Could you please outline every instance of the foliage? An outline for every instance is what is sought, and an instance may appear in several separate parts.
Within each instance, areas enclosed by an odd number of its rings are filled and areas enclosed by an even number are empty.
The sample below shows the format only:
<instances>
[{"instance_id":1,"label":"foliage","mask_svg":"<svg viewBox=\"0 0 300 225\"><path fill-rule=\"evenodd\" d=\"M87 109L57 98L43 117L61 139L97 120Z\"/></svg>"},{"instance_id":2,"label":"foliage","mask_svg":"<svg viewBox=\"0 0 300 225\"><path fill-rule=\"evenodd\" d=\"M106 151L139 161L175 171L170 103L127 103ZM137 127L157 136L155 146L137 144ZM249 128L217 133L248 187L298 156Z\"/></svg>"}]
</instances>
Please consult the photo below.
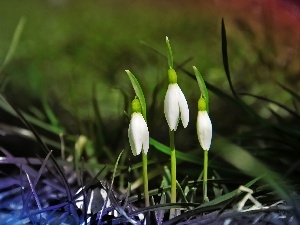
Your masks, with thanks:
<instances>
[{"instance_id":1,"label":"foliage","mask_svg":"<svg viewBox=\"0 0 300 225\"><path fill-rule=\"evenodd\" d=\"M136 85L135 90L145 106L147 97L152 95L152 101L143 110L153 134L150 140L151 147L148 162L151 205L145 208L139 190L142 184L141 175L141 164L131 157L126 138L126 129L129 117L119 115L114 119L103 116L95 86L89 98L86 93L81 97L92 106L86 117L73 108L67 108L68 120L76 124L76 132L65 124L66 116L55 111L55 107L42 97L42 108L23 111L18 109L6 88L0 102L1 108L13 118L17 118L23 122L25 126L10 124L0 124L1 129L6 137L24 137L28 140L36 140L39 147L31 151L29 156L15 157L16 151L0 147L1 179L5 180L0 187L0 210L6 211L0 218L4 225L8 222L38 224L48 220L54 224L62 223L97 224L111 222L115 224L128 222L137 223L141 220L136 217L151 212L158 224L190 223L201 220L207 224L215 222L215 213L219 216L217 220L222 221L240 216L250 217L258 212L268 215L279 210L294 214L298 218L297 203L291 194L293 190L298 190L299 177L298 173L299 161L299 113L297 109L300 97L296 92L280 83L278 85L283 93L290 96L294 103L292 108L267 97L238 91L234 84L235 76L231 74L230 66L231 60L227 52L229 48L224 20L221 27L222 59L231 94L223 90L221 86L205 81L207 89L215 95L210 100L210 113L216 126L213 142L210 152L208 190L210 202L202 203L201 191L202 173L199 169L202 157L196 146L197 140L194 127L186 130L178 129L178 148L176 152L178 177L177 181L177 203L169 203L171 180L167 157L170 153L163 134L167 126L161 123L161 118L158 114L162 111L160 87L164 81L155 84L155 78L147 76L152 73L154 68L168 58L155 49L155 62L143 67L141 74L145 74L141 82L149 83L145 98ZM125 99L123 109L127 110L128 93L123 77L118 75L126 61L125 60L104 63L107 68L98 68L93 60L82 62L93 46L106 46L105 54L112 55L119 50L126 52L124 58L143 55L133 44L115 48L113 53L106 40L96 39L94 43L85 42L85 38L89 37L89 32L80 37L84 46L77 46L77 41L71 40L65 51L77 47L84 51L76 55L78 66L75 72L82 82L85 78L82 74L93 77L101 70L115 74L109 83L117 80L122 88L119 97ZM185 53L174 66L178 72L188 75L179 83L191 82L191 88L199 82L203 94L208 102L208 95L201 75L196 78L187 68L189 64L183 63L188 55L197 55L192 52L174 48L179 52ZM254 194L267 207L253 210L248 202L241 213L231 208L245 196L237 190L240 185L253 188ZM64 54L59 54L58 49L45 53L39 49L34 53L46 60L49 54L60 67L55 81L62 79L63 65L67 65L69 73L74 62L68 64ZM102 206L92 204L97 213L90 215L87 210L93 195L102 190L106 192ZM14 61L4 60L3 69L9 73L18 73L18 60ZM269 112L268 117L262 116L259 109L252 107L251 98ZM165 222L169 210L180 207L175 218ZM17 41L13 41L6 58L10 60ZM180 47L187 46L197 50L196 43L180 43ZM203 67L211 63L210 53L204 57ZM13 40L18 40L23 22L21 22ZM25 61L30 57L19 53L15 57ZM64 95L53 97L59 99L58 105L68 98ZM23 73L35 73L33 67L28 67ZM198 95L189 99L196 107ZM77 203L82 195L83 207L79 209ZM51 67L51 63L37 72L38 74ZM228 121L225 125L225 132L221 130L224 119ZM93 85L89 83L86 88L82 88L83 93ZM251 80L245 79L246 84L252 87ZM200 69L207 78L211 74ZM109 92L103 96L108 98L113 93ZM133 58L136 64L145 64ZM130 39L132 35L126 34L124 38ZM151 32L144 28L141 33ZM13 165L13 171L7 166L8 164ZM116 156L125 146L125 151ZM19 219L11 221L12 216ZM109 131L106 122L111 126ZM57 45L62 44L56 39ZM276 205L279 200L285 200ZM16 204L9 204L13 200ZM58 90L63 87L54 87ZM118 10L119 15L123 10Z\"/></svg>"}]
</instances>

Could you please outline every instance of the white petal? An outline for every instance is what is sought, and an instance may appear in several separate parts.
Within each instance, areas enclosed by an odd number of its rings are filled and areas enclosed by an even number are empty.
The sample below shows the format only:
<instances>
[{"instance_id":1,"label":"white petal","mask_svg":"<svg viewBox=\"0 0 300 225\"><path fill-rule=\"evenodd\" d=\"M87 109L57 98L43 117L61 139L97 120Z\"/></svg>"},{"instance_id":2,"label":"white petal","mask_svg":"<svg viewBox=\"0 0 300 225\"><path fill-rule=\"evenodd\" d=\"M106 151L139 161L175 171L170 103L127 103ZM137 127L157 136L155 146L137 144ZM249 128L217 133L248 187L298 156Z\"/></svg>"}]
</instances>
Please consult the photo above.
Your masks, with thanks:
<instances>
[{"instance_id":1,"label":"white petal","mask_svg":"<svg viewBox=\"0 0 300 225\"><path fill-rule=\"evenodd\" d=\"M203 150L209 150L211 144L212 134L212 124L207 112L208 111L198 111L197 122L197 131L198 139Z\"/></svg>"},{"instance_id":2,"label":"white petal","mask_svg":"<svg viewBox=\"0 0 300 225\"><path fill-rule=\"evenodd\" d=\"M143 151L146 155L149 149L149 133L147 124L143 116L140 113L140 118L141 132L142 148Z\"/></svg>"},{"instance_id":3,"label":"white petal","mask_svg":"<svg viewBox=\"0 0 300 225\"><path fill-rule=\"evenodd\" d=\"M133 113L131 119L129 126L128 133L129 140L132 151L134 156L139 155L143 147L145 153L148 151L149 147L149 133L147 125L141 113Z\"/></svg>"},{"instance_id":4,"label":"white petal","mask_svg":"<svg viewBox=\"0 0 300 225\"><path fill-rule=\"evenodd\" d=\"M138 152L139 147L135 145L137 145L137 144L134 138L134 137L131 124L129 126L128 133L129 141L133 155L135 156L139 154L141 152Z\"/></svg>"},{"instance_id":5,"label":"white petal","mask_svg":"<svg viewBox=\"0 0 300 225\"><path fill-rule=\"evenodd\" d=\"M179 119L179 113L178 94L178 84L169 84L167 92L165 97L164 104L164 111L167 122L171 131L176 131Z\"/></svg>"},{"instance_id":6,"label":"white petal","mask_svg":"<svg viewBox=\"0 0 300 225\"><path fill-rule=\"evenodd\" d=\"M143 144L143 149L142 147L144 154L147 154L149 149L149 133L148 128L146 123L145 122L146 128L145 130L144 128L144 133L143 137L144 135L142 146Z\"/></svg>"},{"instance_id":7,"label":"white petal","mask_svg":"<svg viewBox=\"0 0 300 225\"><path fill-rule=\"evenodd\" d=\"M184 127L185 128L187 127L189 120L189 110L187 102L185 97L179 86L177 84L178 100L179 108L180 110L181 120Z\"/></svg>"}]
</instances>

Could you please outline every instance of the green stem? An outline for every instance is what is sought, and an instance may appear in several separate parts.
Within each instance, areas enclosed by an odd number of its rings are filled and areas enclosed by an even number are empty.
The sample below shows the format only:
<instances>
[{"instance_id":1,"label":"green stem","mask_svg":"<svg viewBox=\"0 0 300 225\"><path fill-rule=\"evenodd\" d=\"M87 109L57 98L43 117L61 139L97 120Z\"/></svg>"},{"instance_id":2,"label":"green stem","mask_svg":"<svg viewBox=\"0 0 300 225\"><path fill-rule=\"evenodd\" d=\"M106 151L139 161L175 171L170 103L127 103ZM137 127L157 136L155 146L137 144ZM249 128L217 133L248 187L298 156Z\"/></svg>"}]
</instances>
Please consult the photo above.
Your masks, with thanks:
<instances>
[{"instance_id":1,"label":"green stem","mask_svg":"<svg viewBox=\"0 0 300 225\"><path fill-rule=\"evenodd\" d=\"M171 159L171 203L176 203L176 154L175 150L174 135L174 131L171 131L170 129L170 141ZM173 218L175 215L175 209L172 208L170 211L170 218Z\"/></svg>"},{"instance_id":2,"label":"green stem","mask_svg":"<svg viewBox=\"0 0 300 225\"><path fill-rule=\"evenodd\" d=\"M145 204L146 207L150 206L149 196L148 185L148 181L147 164L148 164L147 161L147 154L142 153L143 170L143 178L144 188Z\"/></svg>"},{"instance_id":3,"label":"green stem","mask_svg":"<svg viewBox=\"0 0 300 225\"><path fill-rule=\"evenodd\" d=\"M207 196L207 180L208 164L208 151L206 150L204 150L204 162L203 177L203 200L204 202L208 202L209 200Z\"/></svg>"}]
</instances>

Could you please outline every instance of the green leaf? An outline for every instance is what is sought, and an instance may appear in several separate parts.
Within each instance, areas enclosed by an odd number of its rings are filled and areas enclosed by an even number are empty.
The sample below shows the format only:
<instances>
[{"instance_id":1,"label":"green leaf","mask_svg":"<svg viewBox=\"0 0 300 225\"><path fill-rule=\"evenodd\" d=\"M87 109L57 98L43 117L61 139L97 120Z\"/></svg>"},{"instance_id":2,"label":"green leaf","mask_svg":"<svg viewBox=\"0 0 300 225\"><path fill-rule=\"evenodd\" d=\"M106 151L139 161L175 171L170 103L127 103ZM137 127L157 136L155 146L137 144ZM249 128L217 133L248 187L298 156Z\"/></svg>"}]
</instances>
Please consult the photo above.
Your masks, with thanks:
<instances>
[{"instance_id":1,"label":"green leaf","mask_svg":"<svg viewBox=\"0 0 300 225\"><path fill-rule=\"evenodd\" d=\"M222 17L221 28L221 34L222 52L222 56L224 69L227 77L227 79L229 83L230 88L233 94L237 99L238 97L238 96L233 87L232 80L231 82L231 77L228 60L227 43L226 29L225 26L224 20Z\"/></svg>"},{"instance_id":2,"label":"green leaf","mask_svg":"<svg viewBox=\"0 0 300 225\"><path fill-rule=\"evenodd\" d=\"M57 133L64 133L64 129L60 124L59 119L58 119L45 98L43 98L42 102L44 110L46 114L48 119L49 119L50 123L54 129L55 129Z\"/></svg>"},{"instance_id":3,"label":"green leaf","mask_svg":"<svg viewBox=\"0 0 300 225\"><path fill-rule=\"evenodd\" d=\"M253 97L259 100L265 101L265 102L274 104L274 105L278 106L278 107L283 109L289 113L297 119L299 119L300 117L297 112L289 108L283 104L280 103L266 97L253 94L249 93L238 93L241 95Z\"/></svg>"},{"instance_id":4,"label":"green leaf","mask_svg":"<svg viewBox=\"0 0 300 225\"><path fill-rule=\"evenodd\" d=\"M116 174L117 169L119 162L120 159L124 151L125 150L122 150L118 157L114 168L111 182L109 186L108 195L107 199L106 198L104 207L106 207L107 200L109 199L111 199L112 202L117 211L123 216L127 219L127 221L131 223L132 224L136 224L136 222L132 219L128 217L126 212L124 210L115 200L116 199L109 197L112 196L112 189L114 181Z\"/></svg>"},{"instance_id":5,"label":"green leaf","mask_svg":"<svg viewBox=\"0 0 300 225\"><path fill-rule=\"evenodd\" d=\"M6 56L3 62L1 67L0 72L1 73L5 66L9 63L12 58L15 51L17 47L23 30L26 20L26 18L24 17L22 17L19 22L14 33L11 44L8 51Z\"/></svg>"},{"instance_id":6,"label":"green leaf","mask_svg":"<svg viewBox=\"0 0 300 225\"><path fill-rule=\"evenodd\" d=\"M170 68L173 68L173 56L171 47L168 37L166 37L166 42L168 54L168 64Z\"/></svg>"},{"instance_id":7,"label":"green leaf","mask_svg":"<svg viewBox=\"0 0 300 225\"><path fill-rule=\"evenodd\" d=\"M192 154L188 154L181 152L177 150L176 151L176 158L199 165L201 160L194 155ZM164 153L169 155L171 154L170 149L171 148L157 141L152 138L150 138L150 145L154 146L156 149Z\"/></svg>"},{"instance_id":8,"label":"green leaf","mask_svg":"<svg viewBox=\"0 0 300 225\"><path fill-rule=\"evenodd\" d=\"M258 177L263 174L267 174L267 176L264 176L263 179L267 184L271 185L276 192L285 200L288 202L292 201L288 193L292 192L285 186L282 183L284 180L280 175L274 172L270 169L262 162L257 159L253 156L246 150L241 147L236 145L225 139L219 136L215 136L214 141L212 148L216 150L216 154L220 157L234 166L238 169L246 174L254 177Z\"/></svg>"},{"instance_id":9,"label":"green leaf","mask_svg":"<svg viewBox=\"0 0 300 225\"><path fill-rule=\"evenodd\" d=\"M279 85L282 89L286 91L298 101L300 101L300 95L296 93L296 92L280 83L277 81L276 80L277 85Z\"/></svg>"},{"instance_id":10,"label":"green leaf","mask_svg":"<svg viewBox=\"0 0 300 225\"><path fill-rule=\"evenodd\" d=\"M202 95L204 97L206 104L206 108L209 113L209 98L208 91L206 87L205 82L203 78L198 69L194 66L193 65L193 70L194 70L197 81Z\"/></svg>"},{"instance_id":11,"label":"green leaf","mask_svg":"<svg viewBox=\"0 0 300 225\"><path fill-rule=\"evenodd\" d=\"M138 81L134 75L128 70L125 70L128 75L131 82L136 95L138 98L141 104L142 110L142 114L145 120L147 121L146 118L146 103L144 95L141 87Z\"/></svg>"},{"instance_id":12,"label":"green leaf","mask_svg":"<svg viewBox=\"0 0 300 225\"><path fill-rule=\"evenodd\" d=\"M228 200L232 198L236 195L238 194L238 189L237 189L233 191L223 195L219 197L208 202L202 204L199 208L215 205ZM263 178L266 175L264 174L260 176L255 178L243 186L248 187L248 188L254 184L259 180Z\"/></svg>"}]
</instances>

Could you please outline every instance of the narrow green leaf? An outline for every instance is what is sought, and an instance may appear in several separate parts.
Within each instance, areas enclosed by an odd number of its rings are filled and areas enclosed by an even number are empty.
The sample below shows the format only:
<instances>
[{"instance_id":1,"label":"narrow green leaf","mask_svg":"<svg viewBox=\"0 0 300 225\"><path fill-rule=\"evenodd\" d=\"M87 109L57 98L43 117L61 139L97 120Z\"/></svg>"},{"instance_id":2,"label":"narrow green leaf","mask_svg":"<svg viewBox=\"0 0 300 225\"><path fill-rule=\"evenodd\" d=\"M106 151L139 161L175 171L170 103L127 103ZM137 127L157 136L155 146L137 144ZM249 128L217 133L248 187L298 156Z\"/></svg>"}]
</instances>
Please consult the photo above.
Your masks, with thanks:
<instances>
[{"instance_id":1,"label":"narrow green leaf","mask_svg":"<svg viewBox=\"0 0 300 225\"><path fill-rule=\"evenodd\" d=\"M300 117L297 112L289 108L283 104L280 103L263 96L261 96L249 93L238 93L241 95L253 97L259 100L265 101L265 102L274 104L275 105L285 110L293 116L298 119L300 118Z\"/></svg>"},{"instance_id":2,"label":"narrow green leaf","mask_svg":"<svg viewBox=\"0 0 300 225\"><path fill-rule=\"evenodd\" d=\"M75 144L74 159L74 164L75 170L77 174L80 174L80 164L81 158L85 149L86 145L88 141L87 137L83 135L80 135L77 140ZM80 181L79 176L77 177L78 183L80 183Z\"/></svg>"},{"instance_id":3,"label":"narrow green leaf","mask_svg":"<svg viewBox=\"0 0 300 225\"><path fill-rule=\"evenodd\" d=\"M296 93L296 92L280 83L277 81L276 80L277 85L279 85L282 89L286 91L298 101L300 101L300 95Z\"/></svg>"},{"instance_id":4,"label":"narrow green leaf","mask_svg":"<svg viewBox=\"0 0 300 225\"><path fill-rule=\"evenodd\" d=\"M202 204L199 208L215 205L228 200L232 198L236 195L238 194L238 189L237 189L233 191L223 195L219 197L208 202ZM246 184L242 186L244 186L249 188L250 187L254 184L259 180L266 176L264 174L260 176L256 178L255 178Z\"/></svg>"},{"instance_id":5,"label":"narrow green leaf","mask_svg":"<svg viewBox=\"0 0 300 225\"><path fill-rule=\"evenodd\" d=\"M286 201L291 202L291 199L289 195L290 190L282 184L283 178L278 174L274 172L270 169L263 163L254 157L247 151L241 147L236 145L221 137L215 136L214 142L212 148L216 150L216 154L240 170L249 175L255 177L261 176L263 174L267 174L267 176L264 176L263 179L267 184L271 185L276 192Z\"/></svg>"},{"instance_id":6,"label":"narrow green leaf","mask_svg":"<svg viewBox=\"0 0 300 225\"><path fill-rule=\"evenodd\" d=\"M167 56L168 60L168 64L170 68L173 68L173 56L171 47L168 37L166 37L166 42L168 54L168 58Z\"/></svg>"},{"instance_id":7,"label":"narrow green leaf","mask_svg":"<svg viewBox=\"0 0 300 225\"><path fill-rule=\"evenodd\" d=\"M221 34L222 52L223 64L224 68L230 88L234 96L238 99L238 96L233 87L233 84L232 84L230 72L228 60L227 42L227 39L226 30L224 20L222 17L221 28Z\"/></svg>"},{"instance_id":8,"label":"narrow green leaf","mask_svg":"<svg viewBox=\"0 0 300 225\"><path fill-rule=\"evenodd\" d=\"M115 164L114 168L111 182L110 187L114 186L113 185L114 180L116 175L117 168L119 163L119 161L124 151L124 148L120 153ZM110 189L109 191L111 191Z\"/></svg>"},{"instance_id":9,"label":"narrow green leaf","mask_svg":"<svg viewBox=\"0 0 300 225\"><path fill-rule=\"evenodd\" d=\"M187 201L186 196L182 188L182 187L178 181L176 181L176 184L179 191L180 196L181 195L183 202L188 203L188 199ZM180 202L182 202L181 200Z\"/></svg>"},{"instance_id":10,"label":"narrow green leaf","mask_svg":"<svg viewBox=\"0 0 300 225\"><path fill-rule=\"evenodd\" d=\"M142 114L145 120L146 120L146 103L144 95L141 87L138 81L134 75L128 70L125 70L128 75L131 82L136 95L138 98L141 104L142 110Z\"/></svg>"},{"instance_id":11,"label":"narrow green leaf","mask_svg":"<svg viewBox=\"0 0 300 225\"><path fill-rule=\"evenodd\" d=\"M98 103L97 98L97 92L96 85L93 85L92 101L93 113L94 111L95 120L96 132L93 132L94 138L94 143L93 150L94 152L96 148L99 152L104 152L112 164L115 160L115 157L113 153L111 152L109 148L106 148L104 142L105 142L104 137L103 118L101 113L100 106Z\"/></svg>"},{"instance_id":12,"label":"narrow green leaf","mask_svg":"<svg viewBox=\"0 0 300 225\"><path fill-rule=\"evenodd\" d=\"M181 152L177 150L176 151L176 158L189 162L199 165L201 160L194 155L192 154L188 154ZM171 154L170 149L169 147L157 141L152 138L150 138L150 145L154 146L156 149L164 153L169 155Z\"/></svg>"},{"instance_id":13,"label":"narrow green leaf","mask_svg":"<svg viewBox=\"0 0 300 225\"><path fill-rule=\"evenodd\" d=\"M113 204L117 211L127 219L127 221L131 223L132 224L136 224L136 223L133 219L129 218L127 214L121 206L115 201L117 199L113 198L112 191L112 189L114 181L116 174L117 169L119 162L120 159L124 151L125 150L122 150L118 157L113 171L112 180L109 186L108 195L107 199L105 200L105 204L106 206L107 202L109 198L113 203ZM101 219L101 216L100 217Z\"/></svg>"},{"instance_id":14,"label":"narrow green leaf","mask_svg":"<svg viewBox=\"0 0 300 225\"><path fill-rule=\"evenodd\" d=\"M48 119L49 119L50 123L51 124L53 128L55 128L56 131L61 133L65 131L64 130L62 126L60 126L60 124L59 119L58 119L53 111L49 105L49 104L45 98L44 98L42 102L43 106L44 109Z\"/></svg>"},{"instance_id":15,"label":"narrow green leaf","mask_svg":"<svg viewBox=\"0 0 300 225\"><path fill-rule=\"evenodd\" d=\"M194 70L197 81L202 95L204 98L206 102L206 106L208 113L209 111L209 98L208 91L206 87L205 82L203 78L198 69L194 66L193 65L193 70Z\"/></svg>"},{"instance_id":16,"label":"narrow green leaf","mask_svg":"<svg viewBox=\"0 0 300 225\"><path fill-rule=\"evenodd\" d=\"M163 179L164 183L166 183L169 187L171 184L171 172L169 168L167 167L169 166L164 166L164 174Z\"/></svg>"},{"instance_id":17,"label":"narrow green leaf","mask_svg":"<svg viewBox=\"0 0 300 225\"><path fill-rule=\"evenodd\" d=\"M44 122L24 112L20 110L20 111L28 121L33 124L39 127L48 131L59 135L62 131L61 129L56 129L58 128L50 124ZM0 108L4 109L7 112L16 117L18 117L17 113L3 100L5 98L0 98Z\"/></svg>"},{"instance_id":18,"label":"narrow green leaf","mask_svg":"<svg viewBox=\"0 0 300 225\"><path fill-rule=\"evenodd\" d=\"M24 17L22 17L19 22L14 33L11 44L8 51L6 56L3 62L1 67L0 72L1 73L6 65L9 63L12 58L15 51L17 47L23 30L26 20L26 18Z\"/></svg>"}]
</instances>

